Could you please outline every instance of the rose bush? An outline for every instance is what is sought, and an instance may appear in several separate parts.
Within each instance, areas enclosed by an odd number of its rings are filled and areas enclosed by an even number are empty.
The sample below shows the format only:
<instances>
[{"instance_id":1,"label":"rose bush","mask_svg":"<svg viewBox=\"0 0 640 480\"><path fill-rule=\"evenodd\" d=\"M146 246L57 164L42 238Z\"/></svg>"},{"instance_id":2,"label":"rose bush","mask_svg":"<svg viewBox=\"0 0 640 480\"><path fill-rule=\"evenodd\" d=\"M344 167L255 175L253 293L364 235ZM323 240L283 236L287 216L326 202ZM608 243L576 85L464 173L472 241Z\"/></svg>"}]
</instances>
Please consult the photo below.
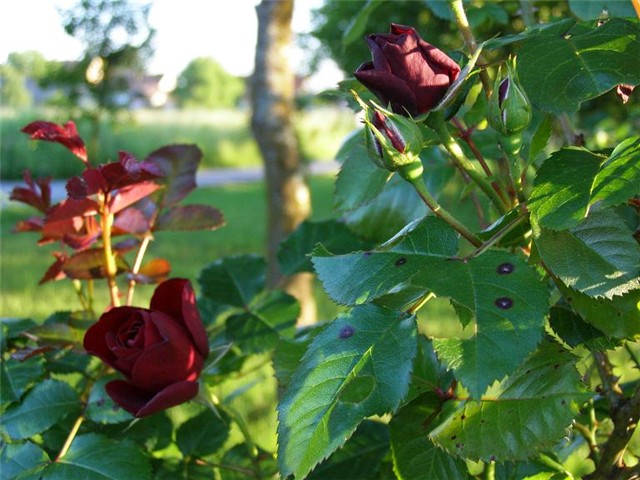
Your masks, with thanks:
<instances>
[{"instance_id":1,"label":"rose bush","mask_svg":"<svg viewBox=\"0 0 640 480\"><path fill-rule=\"evenodd\" d=\"M428 112L441 100L450 86L457 78L460 72L460 67L442 51L422 39L414 28L391 23L390 34L371 34L367 36L367 42L372 54L372 61L363 63L353 75L396 113L414 116Z\"/></svg>"},{"instance_id":2,"label":"rose bush","mask_svg":"<svg viewBox=\"0 0 640 480\"><path fill-rule=\"evenodd\" d=\"M182 279L171 279L159 285L155 290L148 309L127 306L113 308L102 315L98 322L89 328L84 339L85 349L125 376L128 381L118 380L109 382L106 386L106 391L116 403L135 416L143 417L192 399L199 393L197 380L209 351L207 336L195 303L194 291L189 281Z\"/></svg>"}]
</instances>

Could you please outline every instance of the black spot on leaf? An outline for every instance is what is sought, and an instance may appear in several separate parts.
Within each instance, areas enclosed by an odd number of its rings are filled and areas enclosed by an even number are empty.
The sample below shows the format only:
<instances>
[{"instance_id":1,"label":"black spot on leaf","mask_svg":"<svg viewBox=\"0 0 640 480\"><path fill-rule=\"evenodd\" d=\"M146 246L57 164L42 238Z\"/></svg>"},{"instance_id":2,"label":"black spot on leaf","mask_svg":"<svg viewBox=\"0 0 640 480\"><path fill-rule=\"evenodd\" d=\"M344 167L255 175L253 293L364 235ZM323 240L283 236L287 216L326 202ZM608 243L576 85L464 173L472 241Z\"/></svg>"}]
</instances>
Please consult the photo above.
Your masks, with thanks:
<instances>
[{"instance_id":1,"label":"black spot on leaf","mask_svg":"<svg viewBox=\"0 0 640 480\"><path fill-rule=\"evenodd\" d=\"M345 339L350 337L354 334L355 330L351 325L345 325L340 329L339 334L339 338L341 339Z\"/></svg>"},{"instance_id":2,"label":"black spot on leaf","mask_svg":"<svg viewBox=\"0 0 640 480\"><path fill-rule=\"evenodd\" d=\"M399 266L404 265L407 261L407 259L403 257L401 258L400 258L395 262L395 266Z\"/></svg>"},{"instance_id":3,"label":"black spot on leaf","mask_svg":"<svg viewBox=\"0 0 640 480\"><path fill-rule=\"evenodd\" d=\"M514 270L514 266L512 263L507 262L500 264L497 268L497 273L503 275L512 273Z\"/></svg>"},{"instance_id":4,"label":"black spot on leaf","mask_svg":"<svg viewBox=\"0 0 640 480\"><path fill-rule=\"evenodd\" d=\"M494 303L498 308L503 309L510 309L513 305L513 301L511 298L507 297L501 297L497 299L496 299Z\"/></svg>"}]
</instances>

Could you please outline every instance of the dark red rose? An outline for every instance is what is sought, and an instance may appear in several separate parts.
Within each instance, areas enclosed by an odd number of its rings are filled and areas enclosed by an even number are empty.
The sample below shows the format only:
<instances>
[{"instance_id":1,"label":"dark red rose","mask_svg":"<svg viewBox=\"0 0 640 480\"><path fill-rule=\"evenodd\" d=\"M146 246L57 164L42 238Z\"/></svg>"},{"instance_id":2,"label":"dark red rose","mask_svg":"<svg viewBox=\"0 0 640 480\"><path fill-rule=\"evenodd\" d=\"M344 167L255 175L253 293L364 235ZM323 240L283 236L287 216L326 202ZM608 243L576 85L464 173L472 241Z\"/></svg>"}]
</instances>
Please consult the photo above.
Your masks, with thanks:
<instances>
[{"instance_id":1,"label":"dark red rose","mask_svg":"<svg viewBox=\"0 0 640 480\"><path fill-rule=\"evenodd\" d=\"M385 105L389 105L395 113L414 116L428 112L441 100L450 86L460 74L460 67L442 51L422 40L414 28L400 25L392 24L389 34L372 34L367 36L367 42L372 54L372 61L362 64L354 74L357 79L377 96Z\"/></svg>"},{"instance_id":2,"label":"dark red rose","mask_svg":"<svg viewBox=\"0 0 640 480\"><path fill-rule=\"evenodd\" d=\"M196 306L194 292L189 281L182 279L171 279L159 285L154 292L149 309L130 307L116 307L103 314L98 322L88 329L84 339L84 346L87 351L123 374L127 380L115 380L106 384L106 391L115 402L136 417L143 417L193 399L199 393L197 380L209 351L208 339Z\"/></svg>"}]
</instances>

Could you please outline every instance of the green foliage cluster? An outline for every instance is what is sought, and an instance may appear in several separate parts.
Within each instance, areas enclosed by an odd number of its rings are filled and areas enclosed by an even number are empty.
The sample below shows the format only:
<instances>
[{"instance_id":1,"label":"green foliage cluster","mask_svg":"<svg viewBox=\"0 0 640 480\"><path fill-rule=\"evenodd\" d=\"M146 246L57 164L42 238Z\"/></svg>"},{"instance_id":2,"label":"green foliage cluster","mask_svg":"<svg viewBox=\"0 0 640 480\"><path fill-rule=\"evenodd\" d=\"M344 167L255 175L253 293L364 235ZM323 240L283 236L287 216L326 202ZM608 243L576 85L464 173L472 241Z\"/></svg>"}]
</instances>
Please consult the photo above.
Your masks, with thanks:
<instances>
[{"instance_id":1,"label":"green foliage cluster","mask_svg":"<svg viewBox=\"0 0 640 480\"><path fill-rule=\"evenodd\" d=\"M205 108L209 109L237 107L240 100L245 94L246 88L244 80L228 73L211 57L200 57L192 60L181 73L178 79L178 84L174 94L180 106L186 108Z\"/></svg>"}]
</instances>

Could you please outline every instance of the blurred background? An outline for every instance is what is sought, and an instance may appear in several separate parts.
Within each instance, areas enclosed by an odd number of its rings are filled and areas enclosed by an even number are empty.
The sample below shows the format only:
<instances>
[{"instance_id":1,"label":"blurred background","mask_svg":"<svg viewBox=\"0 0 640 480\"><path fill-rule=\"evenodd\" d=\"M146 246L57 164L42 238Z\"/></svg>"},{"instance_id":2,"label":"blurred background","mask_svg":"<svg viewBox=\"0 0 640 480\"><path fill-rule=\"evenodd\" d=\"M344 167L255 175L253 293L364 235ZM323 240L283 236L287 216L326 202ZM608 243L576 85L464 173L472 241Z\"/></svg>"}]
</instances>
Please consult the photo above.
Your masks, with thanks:
<instances>
[{"instance_id":1,"label":"blurred background","mask_svg":"<svg viewBox=\"0 0 640 480\"><path fill-rule=\"evenodd\" d=\"M191 0L176 2L165 0L150 2L52 0L35 4L8 0L0 4L0 99L2 121L0 159L2 180L21 178L24 167L34 170L34 174L51 175L59 178L78 173L81 166L56 153L55 145L32 144L18 129L35 118L59 122L74 119L90 150L90 157L101 163L115 157L118 150L126 150L141 158L159 146L169 143L196 143L204 152L204 167L260 166L259 152L249 133L249 103L247 82L253 71L257 33L256 1L214 2ZM321 5L320 0L306 0L295 3L292 25L295 39L291 51L291 62L295 70L299 119L296 123L302 157L307 160L331 160L344 135L354 126L352 115L334 102L318 99L315 94L334 86L344 76L334 62L311 53L320 49L319 42L311 36L313 10Z\"/></svg>"}]
</instances>

